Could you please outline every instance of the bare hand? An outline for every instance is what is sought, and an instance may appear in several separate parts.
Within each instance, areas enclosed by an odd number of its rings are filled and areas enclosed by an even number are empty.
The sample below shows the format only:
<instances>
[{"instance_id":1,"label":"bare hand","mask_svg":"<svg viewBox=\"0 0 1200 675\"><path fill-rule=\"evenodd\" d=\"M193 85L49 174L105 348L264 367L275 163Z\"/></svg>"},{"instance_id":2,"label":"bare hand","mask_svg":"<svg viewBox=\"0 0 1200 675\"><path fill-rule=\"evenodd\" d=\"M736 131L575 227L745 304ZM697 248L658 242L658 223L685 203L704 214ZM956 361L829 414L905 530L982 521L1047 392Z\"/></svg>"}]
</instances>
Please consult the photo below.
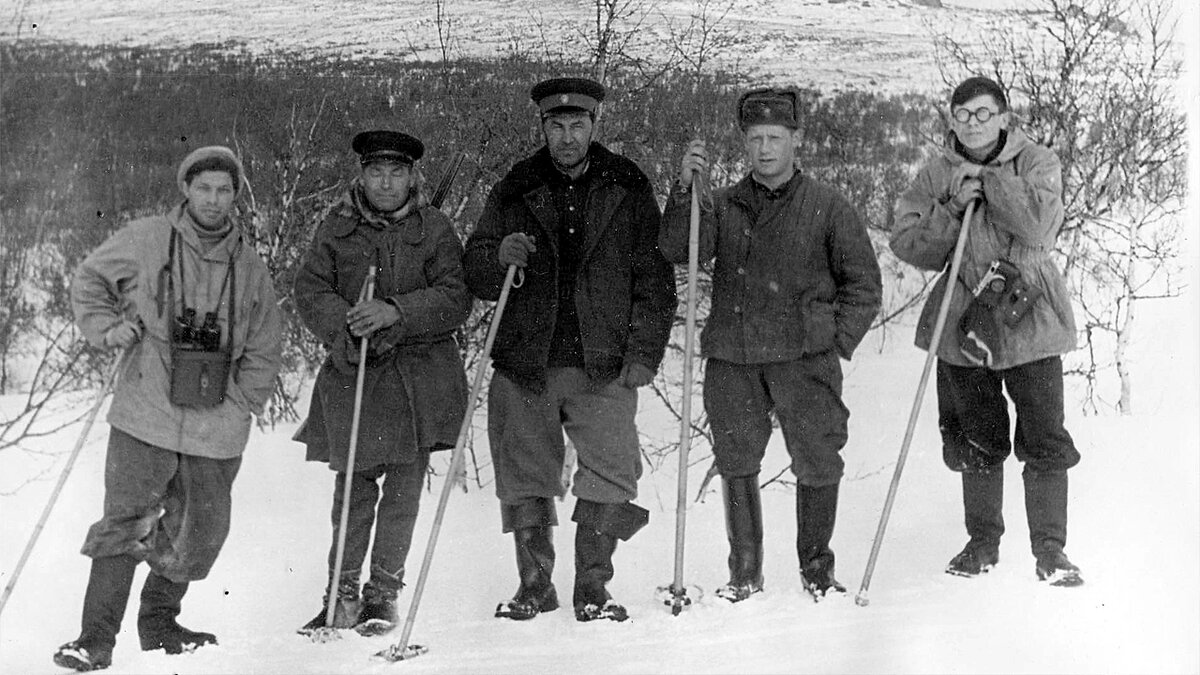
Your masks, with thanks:
<instances>
[{"instance_id":1,"label":"bare hand","mask_svg":"<svg viewBox=\"0 0 1200 675\"><path fill-rule=\"evenodd\" d=\"M126 319L111 328L105 333L103 341L106 346L113 347L124 350L141 340L143 330L140 323Z\"/></svg>"},{"instance_id":2,"label":"bare hand","mask_svg":"<svg viewBox=\"0 0 1200 675\"><path fill-rule=\"evenodd\" d=\"M973 178L979 178L983 167L981 165L964 161L957 165L951 173L950 178L948 192L955 195L961 188L964 181Z\"/></svg>"},{"instance_id":3,"label":"bare hand","mask_svg":"<svg viewBox=\"0 0 1200 675\"><path fill-rule=\"evenodd\" d=\"M956 214L961 215L972 201L984 199L983 186L982 181L977 178L967 178L963 180L960 188L947 205L950 210Z\"/></svg>"},{"instance_id":4,"label":"bare hand","mask_svg":"<svg viewBox=\"0 0 1200 675\"><path fill-rule=\"evenodd\" d=\"M501 265L506 268L512 265L522 268L527 267L528 254L536 252L535 239L523 233L517 232L508 235L501 241L498 251L498 259Z\"/></svg>"},{"instance_id":5,"label":"bare hand","mask_svg":"<svg viewBox=\"0 0 1200 675\"><path fill-rule=\"evenodd\" d=\"M401 319L398 309L390 303L379 299L371 299L358 304L348 311L346 317L347 325L352 335L359 337L369 335L378 330L389 327Z\"/></svg>"},{"instance_id":6,"label":"bare hand","mask_svg":"<svg viewBox=\"0 0 1200 675\"><path fill-rule=\"evenodd\" d=\"M680 184L686 187L690 187L694 176L696 172L707 173L708 163L706 145L703 140L697 139L690 142L684 154L678 178Z\"/></svg>"}]
</instances>

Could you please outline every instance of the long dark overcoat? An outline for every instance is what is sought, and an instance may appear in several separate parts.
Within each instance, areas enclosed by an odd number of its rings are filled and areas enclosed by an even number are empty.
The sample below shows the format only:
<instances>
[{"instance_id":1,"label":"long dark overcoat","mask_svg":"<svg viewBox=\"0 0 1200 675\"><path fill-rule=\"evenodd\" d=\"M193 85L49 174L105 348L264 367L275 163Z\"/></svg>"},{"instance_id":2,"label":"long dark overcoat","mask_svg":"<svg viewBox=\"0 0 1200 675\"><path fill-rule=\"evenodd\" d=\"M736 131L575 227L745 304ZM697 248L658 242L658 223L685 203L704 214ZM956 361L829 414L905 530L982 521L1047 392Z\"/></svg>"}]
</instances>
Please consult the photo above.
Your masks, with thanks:
<instances>
[{"instance_id":1,"label":"long dark overcoat","mask_svg":"<svg viewBox=\"0 0 1200 675\"><path fill-rule=\"evenodd\" d=\"M470 313L471 299L463 280L462 246L449 219L434 207L420 207L398 223L386 225L361 217L344 202L319 227L295 281L296 308L305 324L330 350L315 383L309 415L295 439L307 444L307 460L328 462L333 470L345 470L352 418L356 372L352 364L356 340L347 339L346 314L357 300L371 263L379 266L375 296L393 303L401 314L400 322L372 336L354 470L363 470L376 465L410 462L416 452L454 447L468 397L463 363L453 334Z\"/></svg>"}]
</instances>

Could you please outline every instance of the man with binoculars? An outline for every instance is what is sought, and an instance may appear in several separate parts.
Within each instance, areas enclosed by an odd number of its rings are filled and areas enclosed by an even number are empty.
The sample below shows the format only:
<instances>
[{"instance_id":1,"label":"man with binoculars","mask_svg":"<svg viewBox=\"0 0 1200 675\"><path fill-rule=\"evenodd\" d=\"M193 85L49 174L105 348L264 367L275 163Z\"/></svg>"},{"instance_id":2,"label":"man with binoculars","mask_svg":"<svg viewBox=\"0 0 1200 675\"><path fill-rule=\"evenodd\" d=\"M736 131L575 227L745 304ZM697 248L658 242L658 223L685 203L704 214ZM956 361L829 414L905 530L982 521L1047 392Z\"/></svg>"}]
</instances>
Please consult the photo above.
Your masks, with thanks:
<instances>
[{"instance_id":1,"label":"man with binoculars","mask_svg":"<svg viewBox=\"0 0 1200 675\"><path fill-rule=\"evenodd\" d=\"M167 214L138 220L118 230L79 265L70 294L80 332L95 346L124 352L108 417L111 427L106 462L103 516L89 530L81 552L93 559L83 608L80 637L59 647L53 657L56 664L82 672L108 667L138 562L145 560L151 568L141 593L137 625L141 648L176 654L216 641L215 635L185 629L176 622L189 582L206 578L224 542L230 526L230 492L249 434L252 413L262 412L281 364L281 318L268 269L230 217L245 173L239 160L227 147L209 146L190 153L178 169L177 182L186 199Z\"/></svg>"}]
</instances>

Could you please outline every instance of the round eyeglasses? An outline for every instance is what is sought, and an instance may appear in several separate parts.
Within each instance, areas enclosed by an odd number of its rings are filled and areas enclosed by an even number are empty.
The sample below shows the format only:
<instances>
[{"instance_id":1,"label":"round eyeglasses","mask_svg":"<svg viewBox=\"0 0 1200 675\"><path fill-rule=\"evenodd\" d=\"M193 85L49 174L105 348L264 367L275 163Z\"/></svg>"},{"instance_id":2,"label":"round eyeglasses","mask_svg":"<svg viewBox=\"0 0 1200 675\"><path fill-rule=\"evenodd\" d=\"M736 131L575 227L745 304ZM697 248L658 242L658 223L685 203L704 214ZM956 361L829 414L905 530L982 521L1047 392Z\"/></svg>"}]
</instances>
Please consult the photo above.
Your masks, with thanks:
<instances>
[{"instance_id":1,"label":"round eyeglasses","mask_svg":"<svg viewBox=\"0 0 1200 675\"><path fill-rule=\"evenodd\" d=\"M993 117L1000 114L986 107L980 107L973 112L965 108L959 108L953 112L954 119L960 123L967 124L973 116L979 123L986 123Z\"/></svg>"}]
</instances>

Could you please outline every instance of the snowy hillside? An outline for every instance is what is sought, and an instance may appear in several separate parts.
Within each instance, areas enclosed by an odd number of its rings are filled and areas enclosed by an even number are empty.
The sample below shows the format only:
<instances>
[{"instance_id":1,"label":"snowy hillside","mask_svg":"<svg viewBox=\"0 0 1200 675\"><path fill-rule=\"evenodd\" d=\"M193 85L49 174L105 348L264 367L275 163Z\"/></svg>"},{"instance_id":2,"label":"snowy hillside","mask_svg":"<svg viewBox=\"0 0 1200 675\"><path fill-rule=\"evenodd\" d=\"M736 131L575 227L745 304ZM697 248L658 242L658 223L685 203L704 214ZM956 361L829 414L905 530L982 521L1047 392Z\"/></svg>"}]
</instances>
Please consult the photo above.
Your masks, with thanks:
<instances>
[{"instance_id":1,"label":"snowy hillside","mask_svg":"<svg viewBox=\"0 0 1200 675\"><path fill-rule=\"evenodd\" d=\"M221 645L175 658L136 650L136 601L131 602L115 656L114 673L593 673L920 672L1196 672L1200 665L1200 442L1197 438L1197 336L1192 298L1150 305L1137 354L1139 416L1083 417L1069 409L1068 424L1085 459L1072 473L1069 552L1088 582L1080 589L1051 589L1035 580L1022 507L1019 465L1010 459L1006 495L1007 532L996 571L974 581L949 576L941 569L964 541L957 478L942 467L930 391L865 609L846 596L815 605L802 593L795 570L793 495L776 485L764 491L767 591L735 607L708 595L676 618L653 598L653 590L672 579L674 476L662 471L643 478L641 503L652 510L651 525L618 549L613 593L631 608L631 622L578 625L566 609L521 624L493 619L490 612L517 587L511 539L501 533L492 489L453 493L412 641L430 647L428 655L392 665L369 659L396 638L349 637L335 644L312 644L292 631L318 611L323 580L332 475L321 465L305 464L290 427L254 435L235 488L233 531L210 579L192 585L180 621L219 634ZM99 423L0 622L0 673L51 673L50 654L59 643L75 637L89 561L77 552L87 527L100 513L105 426ZM923 359L904 336L894 335L884 353L867 345L847 368L847 397L852 416L839 524L834 539L840 579L854 592L859 586ZM47 470L40 480L0 500L0 568L7 577L46 499L64 457L8 455L0 458L1 491L35 464ZM685 580L710 591L724 581L726 548L719 495L690 508ZM560 505L558 588L569 594L573 570L571 499ZM414 581L441 486L440 477L425 497L408 579ZM65 453L76 437L74 429L40 445L46 452ZM640 425L671 437L652 407L644 404ZM787 462L777 437L766 461L771 474ZM1179 324L1179 315L1189 317L1185 331L1150 330ZM694 492L707 463L689 477Z\"/></svg>"},{"instance_id":2,"label":"snowy hillside","mask_svg":"<svg viewBox=\"0 0 1200 675\"><path fill-rule=\"evenodd\" d=\"M631 57L661 59L674 38L682 37L698 7L707 7L708 40L721 43L712 54L713 63L726 70L828 90L843 87L878 88L889 91L923 91L942 86L934 65L930 36L934 30L951 31L969 43L978 34L1004 26L1020 31L1035 27L1036 18L1005 13L1007 9L1028 7L1030 0L945 0L943 9L930 9L910 0L675 0L630 3L617 28L620 33L637 32L625 48ZM402 60L440 60L436 1L322 0L216 0L166 3L153 0L41 0L17 2L0 16L0 42L23 38L159 46L200 43L241 44L253 51L298 51L355 56L390 56ZM586 58L589 29L594 32L595 8L590 0L543 3L520 0L446 0L442 25L449 55L491 58L516 53L548 58Z\"/></svg>"}]
</instances>

